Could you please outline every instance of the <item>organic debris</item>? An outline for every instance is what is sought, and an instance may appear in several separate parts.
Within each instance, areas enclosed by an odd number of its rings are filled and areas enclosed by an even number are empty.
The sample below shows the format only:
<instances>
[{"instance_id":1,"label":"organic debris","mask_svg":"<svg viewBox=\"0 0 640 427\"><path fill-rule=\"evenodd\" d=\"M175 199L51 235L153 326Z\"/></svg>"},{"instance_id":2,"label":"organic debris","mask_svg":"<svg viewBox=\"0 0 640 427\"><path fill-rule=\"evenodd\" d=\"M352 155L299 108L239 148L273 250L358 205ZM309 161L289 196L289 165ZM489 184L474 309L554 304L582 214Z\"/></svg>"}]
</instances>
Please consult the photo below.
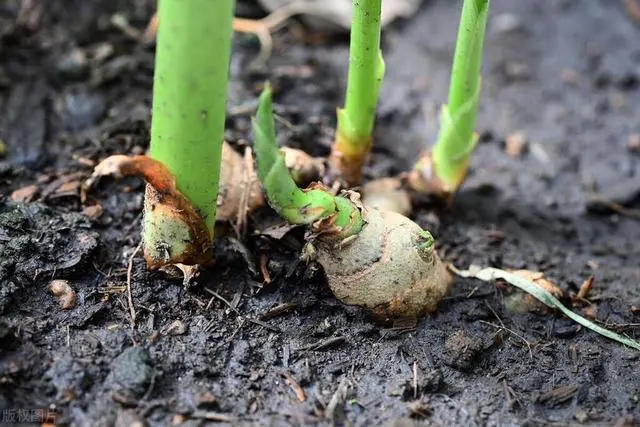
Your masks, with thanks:
<instances>
[{"instance_id":1,"label":"organic debris","mask_svg":"<svg viewBox=\"0 0 640 427\"><path fill-rule=\"evenodd\" d=\"M537 312L541 313L549 310L549 307L541 302L533 296L527 293L517 291L513 294L505 297L505 304L509 310L517 313L532 312ZM566 295L563 290L547 279L543 273L526 270L508 270L510 273L529 281L548 292L556 298L560 300L564 299Z\"/></svg>"},{"instance_id":2,"label":"organic debris","mask_svg":"<svg viewBox=\"0 0 640 427\"><path fill-rule=\"evenodd\" d=\"M260 183L255 171L251 152L248 148L245 158L239 154L228 144L224 142L222 148L222 155L216 215L216 221L228 221L234 223L237 229L241 229L249 213L265 204Z\"/></svg>"},{"instance_id":3,"label":"organic debris","mask_svg":"<svg viewBox=\"0 0 640 427\"><path fill-rule=\"evenodd\" d=\"M348 31L351 27L352 17L352 0L259 0L260 4L272 13L271 17L272 21L276 16L284 16L289 17L297 15L306 15L313 19L304 20L306 23L317 30L325 32L343 33ZM385 26L398 18L406 18L412 16L421 4L423 0L396 0L382 2L381 26Z\"/></svg>"},{"instance_id":4,"label":"organic debris","mask_svg":"<svg viewBox=\"0 0 640 427\"><path fill-rule=\"evenodd\" d=\"M453 265L449 265L450 270L460 277L466 277L475 278L487 282L491 282L501 279L533 296L541 302L551 308L559 310L573 321L605 337L640 351L640 342L613 332L602 327L573 312L566 307L550 292L544 287L547 285L541 285L541 278L534 273L528 272L524 275L521 270L519 274L491 267L485 268L472 266L466 271L456 269ZM531 277L538 277L537 282L531 281Z\"/></svg>"},{"instance_id":5,"label":"organic debris","mask_svg":"<svg viewBox=\"0 0 640 427\"><path fill-rule=\"evenodd\" d=\"M640 152L640 133L636 133L631 135L630 135L628 139L627 147L630 152Z\"/></svg>"},{"instance_id":6,"label":"organic debris","mask_svg":"<svg viewBox=\"0 0 640 427\"><path fill-rule=\"evenodd\" d=\"M10 196L11 200L15 202L29 203L35 199L40 191L38 185L32 184L13 191Z\"/></svg>"},{"instance_id":7,"label":"organic debris","mask_svg":"<svg viewBox=\"0 0 640 427\"><path fill-rule=\"evenodd\" d=\"M636 0L623 0L627 14L635 22L640 24L640 3Z\"/></svg>"},{"instance_id":8,"label":"organic debris","mask_svg":"<svg viewBox=\"0 0 640 427\"><path fill-rule=\"evenodd\" d=\"M94 204L96 205L92 205L84 207L82 211L82 214L89 218L89 219L94 220L98 219L102 214L104 210L103 206L99 204Z\"/></svg>"},{"instance_id":9,"label":"organic debris","mask_svg":"<svg viewBox=\"0 0 640 427\"><path fill-rule=\"evenodd\" d=\"M271 34L283 26L290 18L301 15L311 18L304 21L310 26L325 33L344 33L350 31L352 19L352 0L259 0L259 2L270 14L263 18L255 20L235 17L233 23L234 32L253 34L259 39L261 49L257 63L264 63L269 57L273 49L273 43ZM396 19L410 17L418 8L423 0L395 0L391 2L383 2L380 26L385 26ZM122 15L116 15L112 21L117 27L131 38L136 39L145 44L151 43L156 38L158 23L157 13L150 20L145 31L141 33L130 25Z\"/></svg>"},{"instance_id":10,"label":"organic debris","mask_svg":"<svg viewBox=\"0 0 640 427\"><path fill-rule=\"evenodd\" d=\"M589 278L584 281L580 287L576 297L581 300L586 300L588 296L594 282L594 276L589 276Z\"/></svg>"}]
</instances>

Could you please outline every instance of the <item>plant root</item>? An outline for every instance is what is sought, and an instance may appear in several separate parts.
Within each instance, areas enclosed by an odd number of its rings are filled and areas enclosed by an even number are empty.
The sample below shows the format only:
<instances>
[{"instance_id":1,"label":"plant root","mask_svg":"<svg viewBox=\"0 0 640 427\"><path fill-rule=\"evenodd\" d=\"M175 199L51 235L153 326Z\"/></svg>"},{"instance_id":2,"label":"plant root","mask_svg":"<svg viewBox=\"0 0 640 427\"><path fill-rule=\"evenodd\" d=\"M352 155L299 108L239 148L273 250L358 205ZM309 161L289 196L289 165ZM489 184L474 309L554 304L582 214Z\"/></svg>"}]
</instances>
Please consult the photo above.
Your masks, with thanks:
<instances>
[{"instance_id":1,"label":"plant root","mask_svg":"<svg viewBox=\"0 0 640 427\"><path fill-rule=\"evenodd\" d=\"M336 297L347 304L358 305L369 309L378 320L387 322L392 319L417 319L426 313L433 312L442 298L447 292L452 279L435 251L431 235L409 219L397 213L365 209L367 223L359 234L341 242L334 239L319 237L316 245L318 262L323 265L329 286Z\"/></svg>"}]
</instances>

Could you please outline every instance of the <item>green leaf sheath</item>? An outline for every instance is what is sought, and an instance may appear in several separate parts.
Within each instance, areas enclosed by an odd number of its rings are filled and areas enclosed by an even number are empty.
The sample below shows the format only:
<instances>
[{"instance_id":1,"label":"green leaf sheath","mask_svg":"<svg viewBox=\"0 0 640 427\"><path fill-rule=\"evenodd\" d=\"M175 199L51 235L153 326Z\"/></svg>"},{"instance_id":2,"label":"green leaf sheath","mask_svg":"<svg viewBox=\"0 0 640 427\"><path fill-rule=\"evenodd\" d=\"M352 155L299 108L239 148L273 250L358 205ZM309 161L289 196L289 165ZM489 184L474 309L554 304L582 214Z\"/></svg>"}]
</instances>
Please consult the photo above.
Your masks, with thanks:
<instances>
[{"instance_id":1,"label":"green leaf sheath","mask_svg":"<svg viewBox=\"0 0 640 427\"><path fill-rule=\"evenodd\" d=\"M338 131L348 139L357 143L369 140L373 130L377 102L380 88L384 75L385 67L380 48L380 42L381 28L380 24L381 14L381 0L353 0L353 15L350 40L348 77L345 108L338 111Z\"/></svg>"},{"instance_id":2,"label":"green leaf sheath","mask_svg":"<svg viewBox=\"0 0 640 427\"><path fill-rule=\"evenodd\" d=\"M228 71L231 43L234 0L160 0L158 10L159 22L155 68L150 156L164 164L175 176L178 188L196 207L213 235L226 107Z\"/></svg>"},{"instance_id":3,"label":"green leaf sheath","mask_svg":"<svg viewBox=\"0 0 640 427\"><path fill-rule=\"evenodd\" d=\"M283 218L292 224L312 224L319 220L334 219L331 224L340 228L339 236L344 237L358 233L364 224L360 209L346 197L334 196L324 189L314 188L303 190L297 187L286 166L283 155L279 151L276 138L272 107L272 92L270 87L267 83L260 97L256 116L252 118L252 128L254 139L254 148L257 164L257 174L264 188L271 207Z\"/></svg>"},{"instance_id":4,"label":"green leaf sheath","mask_svg":"<svg viewBox=\"0 0 640 427\"><path fill-rule=\"evenodd\" d=\"M485 30L490 0L464 0L454 56L448 103L442 110L442 119L439 137L434 149L434 161L437 175L446 183L458 184L465 173L469 157L475 145L474 130L476 120L481 83L480 74Z\"/></svg>"}]
</instances>

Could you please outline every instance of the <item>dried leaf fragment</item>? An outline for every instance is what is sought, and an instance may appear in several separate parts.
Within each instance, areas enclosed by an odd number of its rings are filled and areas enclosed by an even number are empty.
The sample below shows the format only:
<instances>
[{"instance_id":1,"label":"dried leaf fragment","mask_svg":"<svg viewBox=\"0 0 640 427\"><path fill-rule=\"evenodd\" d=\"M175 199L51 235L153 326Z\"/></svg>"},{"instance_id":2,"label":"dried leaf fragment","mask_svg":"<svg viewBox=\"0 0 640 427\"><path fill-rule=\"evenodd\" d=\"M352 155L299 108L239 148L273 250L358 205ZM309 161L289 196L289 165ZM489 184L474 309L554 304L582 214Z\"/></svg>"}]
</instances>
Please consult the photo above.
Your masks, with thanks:
<instances>
[{"instance_id":1,"label":"dried leaf fragment","mask_svg":"<svg viewBox=\"0 0 640 427\"><path fill-rule=\"evenodd\" d=\"M640 351L640 342L622 335L618 334L600 326L577 314L566 307L554 296L543 287L521 276L505 270L490 267L484 268L472 265L467 271L460 270L449 264L449 269L457 275L461 277L465 277L474 278L486 282L492 282L501 279L533 296L546 305L557 309L572 320L581 325L605 337Z\"/></svg>"},{"instance_id":2,"label":"dried leaf fragment","mask_svg":"<svg viewBox=\"0 0 640 427\"><path fill-rule=\"evenodd\" d=\"M517 313L534 312L542 313L550 311L548 307L537 299L528 293L517 292L510 295L505 298L505 305L509 310ZM562 300L565 296L565 292L546 278L543 273L526 270L506 270L517 276L530 281L552 295L556 298Z\"/></svg>"},{"instance_id":3,"label":"dried leaf fragment","mask_svg":"<svg viewBox=\"0 0 640 427\"><path fill-rule=\"evenodd\" d=\"M254 169L251 151L248 152L249 159L248 161L235 151L228 143L224 142L222 149L222 156L216 216L216 220L235 222L239 229L247 214L264 204L264 198L262 194L261 185Z\"/></svg>"},{"instance_id":4,"label":"dried leaf fragment","mask_svg":"<svg viewBox=\"0 0 640 427\"><path fill-rule=\"evenodd\" d=\"M577 298L582 300L586 300L591 289L594 281L594 276L592 275L583 282L577 294Z\"/></svg>"},{"instance_id":5,"label":"dried leaf fragment","mask_svg":"<svg viewBox=\"0 0 640 427\"><path fill-rule=\"evenodd\" d=\"M29 185L22 188L16 190L12 192L10 197L13 201L17 202L28 203L34 200L40 191L38 185L32 184L34 185Z\"/></svg>"}]
</instances>

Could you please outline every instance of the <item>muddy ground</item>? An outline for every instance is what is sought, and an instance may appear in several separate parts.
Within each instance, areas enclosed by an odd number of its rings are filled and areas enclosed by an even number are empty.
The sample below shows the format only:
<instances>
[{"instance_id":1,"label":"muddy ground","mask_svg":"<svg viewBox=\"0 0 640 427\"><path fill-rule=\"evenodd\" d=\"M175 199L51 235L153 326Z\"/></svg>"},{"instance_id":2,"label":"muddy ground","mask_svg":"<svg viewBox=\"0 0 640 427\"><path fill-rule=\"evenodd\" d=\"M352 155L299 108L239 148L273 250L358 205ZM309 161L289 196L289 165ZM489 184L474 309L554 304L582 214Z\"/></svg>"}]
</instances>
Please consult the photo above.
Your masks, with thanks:
<instances>
[{"instance_id":1,"label":"muddy ground","mask_svg":"<svg viewBox=\"0 0 640 427\"><path fill-rule=\"evenodd\" d=\"M278 222L268 210L256 214L245 238L219 237L216 243L217 264L187 290L179 277L147 270L138 251L143 184L135 179L106 180L81 203L77 184L91 172L91 164L112 153L141 153L147 148L154 48L140 45L110 23L114 13L123 13L134 27L143 28L153 9L153 1L73 0L34 1L35 8L17 18L17 0L0 4L0 136L9 151L0 166L0 408L53 408L61 425L128 425L141 420L150 425L200 425L215 421L240 425L410 425L635 425L640 419L640 355L551 313L517 313L504 308L514 295L509 287L459 278L436 314L414 326L390 328L374 324L363 310L342 305L332 297L319 270L296 261L302 238L296 231L280 239L253 231ZM618 332L640 337L640 222L640 147L640 108L640 26L618 0L494 0L487 37L484 88L478 125L481 137L467 182L450 209L424 205L414 217L435 234L442 257L462 267L474 264L542 271L567 292L574 292L589 275L596 277L589 308L575 308ZM275 35L275 50L266 67L251 67L258 50L252 37L235 37L226 138L238 148L247 143L250 116L259 84L269 77L278 89L276 110L289 125L280 125L281 142L326 155L346 75L347 38L313 36L296 22ZM445 101L459 2L427 0L416 16L387 28L383 42L387 66L369 178L404 170L424 145L435 140L437 107ZM77 294L75 308L63 311L47 287L52 279L66 279ZM519 131L526 137L526 150L511 157L505 153L505 140ZM252 2L240 2L238 12L246 17L264 13ZM135 321L126 294L127 272L133 254L130 281ZM21 193L30 203L10 202L12 191L34 185ZM265 284L259 268L261 258L273 281Z\"/></svg>"}]
</instances>

